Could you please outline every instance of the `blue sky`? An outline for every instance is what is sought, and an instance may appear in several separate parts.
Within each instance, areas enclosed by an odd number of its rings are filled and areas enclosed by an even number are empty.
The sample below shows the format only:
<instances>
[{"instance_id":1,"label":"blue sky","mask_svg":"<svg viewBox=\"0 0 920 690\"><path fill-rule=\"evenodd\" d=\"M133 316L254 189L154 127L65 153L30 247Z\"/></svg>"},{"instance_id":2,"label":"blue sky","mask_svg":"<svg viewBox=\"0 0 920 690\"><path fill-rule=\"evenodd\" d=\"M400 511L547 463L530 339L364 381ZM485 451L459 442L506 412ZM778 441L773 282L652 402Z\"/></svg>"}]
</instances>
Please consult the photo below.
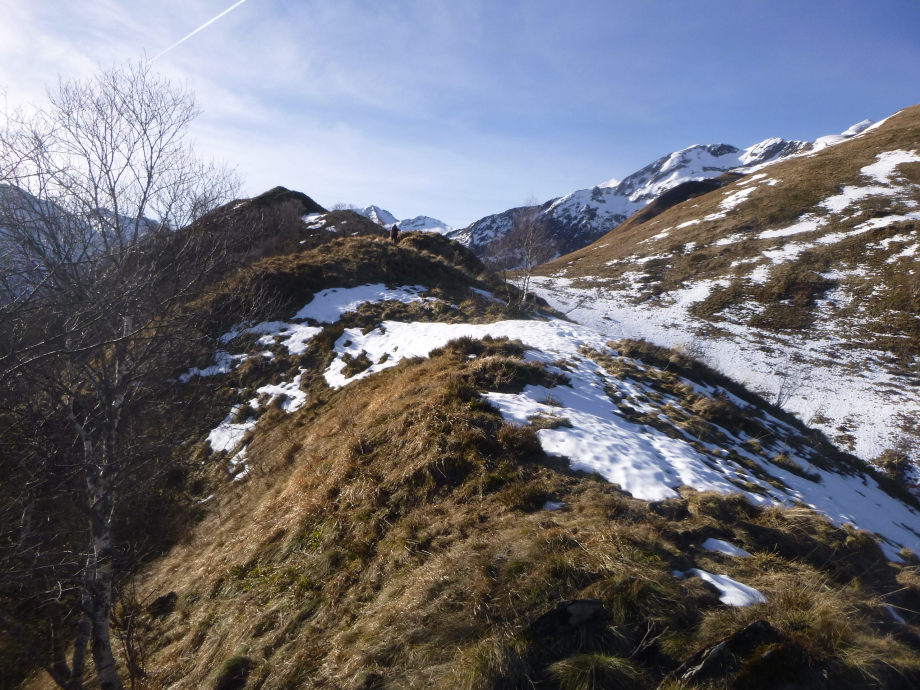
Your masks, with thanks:
<instances>
[{"instance_id":1,"label":"blue sky","mask_svg":"<svg viewBox=\"0 0 920 690\"><path fill-rule=\"evenodd\" d=\"M323 203L378 204L402 218L426 213L459 227L534 197L543 200L626 175L668 152L697 143L730 143L743 148L771 136L807 139L838 132L865 118L877 120L920 100L920 3L916 0L797 0L591 0L386 0L249 0L156 61L156 69L193 87L205 112L193 127L199 150L238 166L252 195L279 184L305 192ZM0 0L0 80L9 106L42 98L45 85L143 55L153 56L229 7L236 0Z\"/></svg>"}]
</instances>

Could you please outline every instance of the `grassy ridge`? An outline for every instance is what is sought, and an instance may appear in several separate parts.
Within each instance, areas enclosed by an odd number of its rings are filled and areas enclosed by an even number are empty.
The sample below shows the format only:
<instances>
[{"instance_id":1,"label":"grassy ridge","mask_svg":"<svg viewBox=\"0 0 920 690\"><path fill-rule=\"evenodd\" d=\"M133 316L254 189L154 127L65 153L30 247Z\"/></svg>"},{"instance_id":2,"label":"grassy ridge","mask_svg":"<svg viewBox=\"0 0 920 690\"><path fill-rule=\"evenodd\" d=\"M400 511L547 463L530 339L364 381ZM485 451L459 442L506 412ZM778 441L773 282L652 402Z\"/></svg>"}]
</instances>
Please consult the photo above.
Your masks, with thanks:
<instances>
[{"instance_id":1,"label":"grassy ridge","mask_svg":"<svg viewBox=\"0 0 920 690\"><path fill-rule=\"evenodd\" d=\"M916 638L892 622L887 603L915 611L920 603L920 584L915 567L888 564L868 535L834 527L807 509L757 509L738 497L682 491L682 497L653 505L632 499L607 483L576 473L543 455L532 429L511 426L477 397L480 390L518 390L526 384L553 385L543 367L523 362L515 343L460 341L333 393L322 395L301 416L278 415L260 428L250 446L256 477L247 485L222 493L219 506L190 540L158 564L145 583L151 594L172 590L180 596L176 612L153 622L147 632L153 664L164 687L199 687L213 681L214 670L234 655L243 655L251 667L245 687L528 687L537 680L549 687L579 687L585 673L630 680L624 687L654 687L695 651L762 619L782 631L785 648L804 649L800 663L827 673L836 687L906 687L918 677ZM539 634L532 624L561 599L600 599L607 614L602 623L571 633ZM727 609L699 579L678 580L670 572L694 567L727 574L762 591L770 602L744 609ZM751 559L733 559L700 548L708 537L728 540L754 554ZM792 680L803 669L762 666L771 678ZM538 510L547 499L565 502L565 509L552 513ZM721 678L719 687L758 687Z\"/></svg>"}]
</instances>

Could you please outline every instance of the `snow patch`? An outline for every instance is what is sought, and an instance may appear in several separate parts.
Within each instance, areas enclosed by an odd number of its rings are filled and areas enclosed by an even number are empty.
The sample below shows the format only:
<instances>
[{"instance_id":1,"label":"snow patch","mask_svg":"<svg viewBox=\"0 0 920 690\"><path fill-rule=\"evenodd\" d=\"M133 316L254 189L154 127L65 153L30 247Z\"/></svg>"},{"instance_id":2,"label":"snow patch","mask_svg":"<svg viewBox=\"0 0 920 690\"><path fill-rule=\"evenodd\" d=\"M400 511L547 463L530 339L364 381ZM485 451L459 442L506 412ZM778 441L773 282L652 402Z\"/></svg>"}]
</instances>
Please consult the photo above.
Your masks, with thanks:
<instances>
[{"instance_id":1,"label":"snow patch","mask_svg":"<svg viewBox=\"0 0 920 690\"><path fill-rule=\"evenodd\" d=\"M702 548L709 551L721 553L729 556L736 557L745 558L752 557L750 553L743 549L723 540L713 538L709 538L702 544Z\"/></svg>"},{"instance_id":2,"label":"snow patch","mask_svg":"<svg viewBox=\"0 0 920 690\"><path fill-rule=\"evenodd\" d=\"M720 592L720 601L728 606L743 607L767 602L766 597L760 592L725 575L714 574L697 568L693 568L684 572L673 571L674 575L682 580L686 577L698 577L712 585Z\"/></svg>"},{"instance_id":3,"label":"snow patch","mask_svg":"<svg viewBox=\"0 0 920 690\"><path fill-rule=\"evenodd\" d=\"M295 316L295 320L311 319L320 323L335 323L344 313L356 311L365 303L372 302L398 301L406 304L414 302L437 301L434 297L422 297L418 294L427 290L423 285L407 286L391 289L382 284L369 284L352 288L333 288L324 290L314 295L313 300L301 309Z\"/></svg>"}]
</instances>

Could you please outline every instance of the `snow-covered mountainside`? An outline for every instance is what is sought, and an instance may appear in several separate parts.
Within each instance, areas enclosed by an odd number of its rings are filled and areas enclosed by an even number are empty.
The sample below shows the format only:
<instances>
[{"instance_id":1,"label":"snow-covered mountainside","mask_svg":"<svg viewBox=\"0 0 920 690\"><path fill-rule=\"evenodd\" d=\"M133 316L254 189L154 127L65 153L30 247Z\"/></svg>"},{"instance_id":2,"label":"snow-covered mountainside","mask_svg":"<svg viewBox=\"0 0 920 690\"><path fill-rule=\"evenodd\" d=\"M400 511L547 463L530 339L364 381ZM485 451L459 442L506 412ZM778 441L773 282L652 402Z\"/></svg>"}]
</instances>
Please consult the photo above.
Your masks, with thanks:
<instances>
[{"instance_id":1,"label":"snow-covered mountainside","mask_svg":"<svg viewBox=\"0 0 920 690\"><path fill-rule=\"evenodd\" d=\"M412 218L399 221L398 225L400 229L405 231L414 230L428 232L434 232L440 234L448 234L454 231L454 228L437 219L422 215Z\"/></svg>"},{"instance_id":2,"label":"snow-covered mountainside","mask_svg":"<svg viewBox=\"0 0 920 690\"><path fill-rule=\"evenodd\" d=\"M396 224L402 231L413 231L434 232L440 234L448 234L454 232L454 228L439 220L428 216L422 215L407 219L399 220L390 212L374 205L362 209L357 212L382 226L389 228Z\"/></svg>"},{"instance_id":3,"label":"snow-covered mountainside","mask_svg":"<svg viewBox=\"0 0 920 690\"><path fill-rule=\"evenodd\" d=\"M916 482L917 474L902 469L904 456L916 456L920 437L920 268L917 264L920 226L920 106L914 106L874 125L864 121L838 137L820 139L812 148L775 161L750 162L739 177L722 188L685 201L649 218L637 216L589 246L544 266L538 293L571 317L614 338L641 337L666 346L683 346L828 434L840 446L901 473L905 481Z\"/></svg>"},{"instance_id":4,"label":"snow-covered mountainside","mask_svg":"<svg viewBox=\"0 0 920 690\"><path fill-rule=\"evenodd\" d=\"M742 150L726 144L696 145L666 155L620 181L613 179L589 189L580 190L540 205L540 211L560 253L568 253L588 245L667 192L687 182L718 178L727 172L774 162L790 156L820 149L854 136L872 124L868 119L839 134L821 138L812 144L802 141L771 138ZM508 231L519 209L510 209L505 212L488 216L450 234L452 238L481 254L492 240Z\"/></svg>"}]
</instances>

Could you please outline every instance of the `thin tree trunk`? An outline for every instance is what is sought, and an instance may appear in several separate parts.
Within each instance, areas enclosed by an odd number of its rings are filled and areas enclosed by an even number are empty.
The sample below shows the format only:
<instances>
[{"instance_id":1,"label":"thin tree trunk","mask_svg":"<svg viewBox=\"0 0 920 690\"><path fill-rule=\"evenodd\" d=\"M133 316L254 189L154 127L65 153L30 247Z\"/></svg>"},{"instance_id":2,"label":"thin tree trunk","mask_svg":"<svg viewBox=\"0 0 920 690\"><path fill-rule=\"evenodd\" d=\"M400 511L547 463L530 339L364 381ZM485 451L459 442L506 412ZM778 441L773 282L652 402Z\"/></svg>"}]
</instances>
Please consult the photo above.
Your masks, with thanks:
<instances>
[{"instance_id":1,"label":"thin tree trunk","mask_svg":"<svg viewBox=\"0 0 920 690\"><path fill-rule=\"evenodd\" d=\"M91 461L87 481L90 499L90 528L92 533L94 564L90 589L92 604L91 612L92 634L91 648L98 681L102 690L124 690L112 649L110 619L112 606L114 571L114 548L112 528L112 520L114 505L112 478L109 473L113 463L109 453L113 447L114 425L112 423L107 439L101 444L96 458L86 458L99 462L96 466Z\"/></svg>"},{"instance_id":2,"label":"thin tree trunk","mask_svg":"<svg viewBox=\"0 0 920 690\"><path fill-rule=\"evenodd\" d=\"M92 630L92 621L88 612L92 610L92 599L90 591L94 569L94 555L88 555L81 596L81 617L77 629L69 681L66 686L66 690L82 690L86 659L86 653Z\"/></svg>"},{"instance_id":3,"label":"thin tree trunk","mask_svg":"<svg viewBox=\"0 0 920 690\"><path fill-rule=\"evenodd\" d=\"M92 627L92 651L94 663L101 690L123 690L124 686L120 677L112 648L110 625L110 616L112 605L112 588L114 572L112 560L113 548L110 519L94 520L94 547L97 557L95 575L92 585L92 599L93 603L91 619Z\"/></svg>"}]
</instances>

